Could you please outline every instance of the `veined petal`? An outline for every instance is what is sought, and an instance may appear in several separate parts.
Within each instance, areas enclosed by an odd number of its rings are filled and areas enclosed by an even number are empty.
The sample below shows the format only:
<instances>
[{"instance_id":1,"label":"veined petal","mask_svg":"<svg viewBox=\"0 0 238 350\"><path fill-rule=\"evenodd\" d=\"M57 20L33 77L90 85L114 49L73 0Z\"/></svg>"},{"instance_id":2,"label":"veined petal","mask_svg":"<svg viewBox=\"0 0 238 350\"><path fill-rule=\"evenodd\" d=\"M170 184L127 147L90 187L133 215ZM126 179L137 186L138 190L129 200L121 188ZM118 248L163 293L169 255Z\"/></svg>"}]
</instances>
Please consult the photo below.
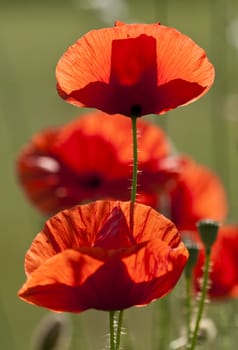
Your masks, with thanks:
<instances>
[{"instance_id":1,"label":"veined petal","mask_svg":"<svg viewBox=\"0 0 238 350\"><path fill-rule=\"evenodd\" d=\"M98 201L92 203L80 206L76 206L68 210L61 211L56 215L50 218L46 223L43 229L36 237L26 255L25 262L25 269L27 274L31 273L41 265L44 261L61 252L67 249L77 249L84 246L86 247L90 247L94 245L97 232L100 230L109 215L114 204L112 201Z\"/></svg>"},{"instance_id":2,"label":"veined petal","mask_svg":"<svg viewBox=\"0 0 238 350\"><path fill-rule=\"evenodd\" d=\"M136 219L134 223L134 228L133 233L129 231L130 223L130 202L108 201L98 201L84 205L78 206L65 210L50 218L46 223L42 231L36 237L26 255L25 262L25 269L27 274L32 273L43 262L54 255L59 253L67 249L78 249L82 247L87 247L98 246L112 248L125 247L157 238L164 241L173 248L180 242L180 236L174 224L156 211L150 207L140 204L135 204L134 211Z\"/></svg>"},{"instance_id":3,"label":"veined petal","mask_svg":"<svg viewBox=\"0 0 238 350\"><path fill-rule=\"evenodd\" d=\"M153 239L160 239L166 242L172 248L177 246L181 239L177 229L175 225L171 221L161 214L152 208L148 206L141 204L135 204L134 209L134 214L136 218L134 222L134 237L137 243L138 243ZM125 214L129 225L129 208L128 204L121 203L121 207Z\"/></svg>"},{"instance_id":4,"label":"veined petal","mask_svg":"<svg viewBox=\"0 0 238 350\"><path fill-rule=\"evenodd\" d=\"M141 305L146 304L168 293L178 281L188 257L188 253L173 223L151 208L141 204L134 203L134 215L133 228L131 228L131 202L98 201L89 204L72 208L59 213L48 220L43 230L36 237L26 256L25 265L27 280L18 295L28 302L58 311L80 312L89 308L93 308L101 310L112 310L123 309L135 305Z\"/></svg>"},{"instance_id":5,"label":"veined petal","mask_svg":"<svg viewBox=\"0 0 238 350\"><path fill-rule=\"evenodd\" d=\"M108 249L118 249L122 247L129 247L136 243L135 242L134 238L131 234L127 221L123 212L118 203L118 205L113 208L110 214L100 230L98 231L97 236L95 242L95 246L102 247Z\"/></svg>"},{"instance_id":6,"label":"veined petal","mask_svg":"<svg viewBox=\"0 0 238 350\"><path fill-rule=\"evenodd\" d=\"M169 293L169 292L176 284L183 270L188 258L188 252L181 240L177 245L178 246L172 248L168 243L159 239L154 239L140 249L136 255L131 255L122 259L127 267L128 274L129 274L134 282L130 291L130 295L133 300L138 299L137 305L141 305L146 304Z\"/></svg>"},{"instance_id":7,"label":"veined petal","mask_svg":"<svg viewBox=\"0 0 238 350\"><path fill-rule=\"evenodd\" d=\"M214 68L208 60L204 51L187 36L172 28L156 24L131 24L116 26L116 27L90 31L69 48L59 61L56 70L57 85L60 96L69 102L79 106L85 106L98 108L110 114L115 114L119 113L130 117L135 111L137 115L144 115L152 113L161 114L169 110L191 102L206 93L213 83L214 77Z\"/></svg>"}]
</instances>

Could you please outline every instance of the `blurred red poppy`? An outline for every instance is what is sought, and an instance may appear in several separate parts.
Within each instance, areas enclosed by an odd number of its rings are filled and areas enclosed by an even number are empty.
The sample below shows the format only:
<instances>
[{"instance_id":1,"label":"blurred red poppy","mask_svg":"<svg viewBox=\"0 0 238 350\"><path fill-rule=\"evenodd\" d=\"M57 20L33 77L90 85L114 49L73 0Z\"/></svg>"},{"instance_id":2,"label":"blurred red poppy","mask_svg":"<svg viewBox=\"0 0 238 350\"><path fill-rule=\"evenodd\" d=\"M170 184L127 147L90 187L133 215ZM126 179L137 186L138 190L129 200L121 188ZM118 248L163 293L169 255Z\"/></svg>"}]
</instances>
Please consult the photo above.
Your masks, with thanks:
<instances>
[{"instance_id":1,"label":"blurred red poppy","mask_svg":"<svg viewBox=\"0 0 238 350\"><path fill-rule=\"evenodd\" d=\"M226 218L227 212L227 200L225 190L219 178L210 170L205 166L196 163L189 158L181 157L181 170L179 175L176 179L167 199L167 214L170 218L180 230L193 230L196 226L196 222L202 219L207 218L221 222ZM160 211L164 212L161 208Z\"/></svg>"},{"instance_id":2,"label":"blurred red poppy","mask_svg":"<svg viewBox=\"0 0 238 350\"><path fill-rule=\"evenodd\" d=\"M17 160L17 176L28 198L42 213L52 214L58 211L86 201L107 198L126 200L130 200L130 193L132 165L132 138L131 124L129 119L118 115L115 119L101 112L84 115L70 123L58 128L50 129L36 135L20 154ZM168 158L170 150L169 143L162 130L154 125L138 120L139 165L138 184L138 192L141 196L141 200L147 203L156 202L156 191L176 175L179 165Z\"/></svg>"},{"instance_id":3,"label":"blurred red poppy","mask_svg":"<svg viewBox=\"0 0 238 350\"><path fill-rule=\"evenodd\" d=\"M190 103L205 94L213 84L214 76L214 68L208 60L204 51L188 37L173 28L168 27L158 24L126 24L117 22L115 27L90 31L69 48L58 62L56 69L57 88L60 96L67 101L78 106L84 106L97 108L109 114L122 114L126 116L136 115L140 116L150 114L162 114L171 109Z\"/></svg>"},{"instance_id":4,"label":"blurred red poppy","mask_svg":"<svg viewBox=\"0 0 238 350\"><path fill-rule=\"evenodd\" d=\"M210 283L210 287L208 291L208 295L212 298L221 298L238 297L238 254L237 256L238 248L238 226L225 226L220 228L216 241L213 246L211 252L211 262ZM204 248L200 252L197 263L194 270L194 282L196 290L200 290L200 280L202 276L203 272L203 268L205 257Z\"/></svg>"},{"instance_id":5,"label":"blurred red poppy","mask_svg":"<svg viewBox=\"0 0 238 350\"><path fill-rule=\"evenodd\" d=\"M102 310L120 310L136 305L145 305L165 295L174 287L182 272L188 257L188 253L174 224L152 208L141 204L135 204L133 233L129 228L130 202L98 201L88 204L74 207L59 213L47 221L44 228L36 237L26 255L25 266L27 280L19 292L19 296L25 301L57 311L80 312L90 308Z\"/></svg>"}]
</instances>

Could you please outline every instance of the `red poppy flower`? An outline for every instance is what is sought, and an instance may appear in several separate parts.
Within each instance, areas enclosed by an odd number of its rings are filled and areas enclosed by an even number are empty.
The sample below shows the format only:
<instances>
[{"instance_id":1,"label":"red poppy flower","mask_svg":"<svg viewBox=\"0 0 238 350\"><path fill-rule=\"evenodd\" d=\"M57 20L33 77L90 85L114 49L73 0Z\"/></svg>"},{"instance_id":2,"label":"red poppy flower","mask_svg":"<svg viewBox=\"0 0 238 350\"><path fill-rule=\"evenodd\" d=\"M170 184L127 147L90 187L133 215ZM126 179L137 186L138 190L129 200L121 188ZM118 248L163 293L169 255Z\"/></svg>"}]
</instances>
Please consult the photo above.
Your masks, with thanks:
<instances>
[{"instance_id":1,"label":"red poppy flower","mask_svg":"<svg viewBox=\"0 0 238 350\"><path fill-rule=\"evenodd\" d=\"M169 110L190 103L205 94L212 85L214 78L214 68L207 58L205 52L188 37L175 29L158 24L125 24L117 22L115 27L90 31L69 48L58 62L56 69L57 88L60 96L67 101L78 106L84 106L97 108L109 114L121 114L128 116L135 114L139 116L153 113L162 114Z\"/></svg>"},{"instance_id":2,"label":"red poppy flower","mask_svg":"<svg viewBox=\"0 0 238 350\"><path fill-rule=\"evenodd\" d=\"M212 247L211 256L210 289L209 287L208 293L211 298L219 298L238 297L238 257L237 253L238 249L238 226L225 226L220 228L216 241ZM204 254L204 249L202 249L199 255L198 261L196 266L194 270L194 281L196 290L200 290L200 280L202 276L205 255Z\"/></svg>"},{"instance_id":3,"label":"red poppy flower","mask_svg":"<svg viewBox=\"0 0 238 350\"><path fill-rule=\"evenodd\" d=\"M210 170L205 166L197 164L188 158L184 158L184 164L182 165L180 174L177 178L175 184L170 192L168 202L169 211L168 215L180 230L188 230L195 229L197 220L198 221L205 218L209 218L220 222L224 220L227 214L227 202L225 190L219 178Z\"/></svg>"},{"instance_id":4,"label":"red poppy flower","mask_svg":"<svg viewBox=\"0 0 238 350\"><path fill-rule=\"evenodd\" d=\"M59 213L47 221L45 227L36 237L26 255L25 266L27 280L19 292L19 296L25 301L57 311L80 312L90 308L102 310L120 310L136 305L144 305L167 294L174 287L182 272L188 257L188 253L174 224L152 208L141 204L135 204L133 233L129 228L130 202L98 201L85 205L77 206Z\"/></svg>"},{"instance_id":5,"label":"red poppy flower","mask_svg":"<svg viewBox=\"0 0 238 350\"><path fill-rule=\"evenodd\" d=\"M17 176L27 196L36 207L48 215L83 202L98 199L108 198L124 200L130 200L130 193L132 165L132 135L130 119L118 115L115 119L101 112L85 115L62 127L47 130L35 136L32 140L23 150L17 159ZM154 125L138 120L139 146L139 159L138 192L143 195L142 200L148 201L148 197L154 197L155 188L163 186L170 178L175 176L177 169L176 161L171 163L169 158L170 146L162 130Z\"/></svg>"}]
</instances>

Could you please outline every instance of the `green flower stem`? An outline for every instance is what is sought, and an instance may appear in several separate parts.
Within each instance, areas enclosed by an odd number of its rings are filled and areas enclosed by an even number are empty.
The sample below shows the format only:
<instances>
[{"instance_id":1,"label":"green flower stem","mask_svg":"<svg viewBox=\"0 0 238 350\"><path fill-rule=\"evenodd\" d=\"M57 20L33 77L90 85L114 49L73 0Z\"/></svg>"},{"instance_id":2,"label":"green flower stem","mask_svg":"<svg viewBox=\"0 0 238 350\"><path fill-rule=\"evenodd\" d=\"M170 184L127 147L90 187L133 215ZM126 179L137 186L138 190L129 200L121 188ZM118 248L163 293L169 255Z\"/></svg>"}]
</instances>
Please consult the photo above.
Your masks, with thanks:
<instances>
[{"instance_id":1,"label":"green flower stem","mask_svg":"<svg viewBox=\"0 0 238 350\"><path fill-rule=\"evenodd\" d=\"M118 314L118 316L116 311L110 311L109 314L109 319L110 337L110 350L119 350L120 346L120 342L122 326L123 312L123 310L120 310Z\"/></svg>"},{"instance_id":2,"label":"green flower stem","mask_svg":"<svg viewBox=\"0 0 238 350\"><path fill-rule=\"evenodd\" d=\"M191 291L192 283L191 275L185 274L186 292L186 318L187 336L187 341L188 345L190 343L191 333L191 323L192 305L192 295Z\"/></svg>"},{"instance_id":3,"label":"green flower stem","mask_svg":"<svg viewBox=\"0 0 238 350\"><path fill-rule=\"evenodd\" d=\"M120 346L121 333L122 327L123 314L123 310L120 310L119 313L117 324L116 342L116 350L119 350Z\"/></svg>"},{"instance_id":4,"label":"green flower stem","mask_svg":"<svg viewBox=\"0 0 238 350\"><path fill-rule=\"evenodd\" d=\"M132 237L131 238L133 242L133 237L134 217L134 204L136 200L137 184L138 163L138 155L137 136L137 128L136 121L137 123L137 118L136 114L131 116L132 124L132 129L133 149L133 171L132 176L131 195L130 214L130 229Z\"/></svg>"},{"instance_id":5,"label":"green flower stem","mask_svg":"<svg viewBox=\"0 0 238 350\"><path fill-rule=\"evenodd\" d=\"M137 184L138 161L137 136L137 124L136 126L137 116L133 114L131 118L132 122L132 128L133 150L133 166L132 181L131 194L130 217L130 221L131 237L133 243L133 237L134 215L134 204L136 200ZM122 327L123 314L123 310L120 310L119 313L117 320L117 324L116 335L115 334L115 312L110 311L110 346L111 346L110 350L119 350L120 346L121 333Z\"/></svg>"},{"instance_id":6,"label":"green flower stem","mask_svg":"<svg viewBox=\"0 0 238 350\"><path fill-rule=\"evenodd\" d=\"M110 337L110 350L114 350L116 349L115 346L115 332L114 328L115 324L114 320L115 316L115 311L110 311L109 314L109 321Z\"/></svg>"},{"instance_id":7,"label":"green flower stem","mask_svg":"<svg viewBox=\"0 0 238 350\"><path fill-rule=\"evenodd\" d=\"M206 252L203 279L202 289L201 293L201 297L198 311L194 330L191 339L191 343L188 344L188 350L194 350L196 346L198 335L200 323L202 316L205 304L205 302L208 286L209 276L210 256L210 250L209 248Z\"/></svg>"},{"instance_id":8,"label":"green flower stem","mask_svg":"<svg viewBox=\"0 0 238 350\"><path fill-rule=\"evenodd\" d=\"M137 118L136 114L131 116L132 124L132 128L133 150L133 166L132 181L131 194L130 217L130 225L131 233L133 233L134 220L134 204L136 200L137 184L138 161L137 136L137 123L136 125ZM114 316L116 315L115 311L110 311L109 315L110 331L110 350L119 350L120 346L121 333L122 327L123 314L123 310L120 310L116 321ZM116 332L115 329L115 323L117 323L116 328ZM132 235L132 241L133 239L133 234Z\"/></svg>"},{"instance_id":9,"label":"green flower stem","mask_svg":"<svg viewBox=\"0 0 238 350\"><path fill-rule=\"evenodd\" d=\"M133 169L132 180L131 197L131 201L133 204L136 200L137 184L138 163L138 158L137 133L137 126L136 124L137 120L137 116L133 116L131 117L132 123L132 128L133 146Z\"/></svg>"}]
</instances>

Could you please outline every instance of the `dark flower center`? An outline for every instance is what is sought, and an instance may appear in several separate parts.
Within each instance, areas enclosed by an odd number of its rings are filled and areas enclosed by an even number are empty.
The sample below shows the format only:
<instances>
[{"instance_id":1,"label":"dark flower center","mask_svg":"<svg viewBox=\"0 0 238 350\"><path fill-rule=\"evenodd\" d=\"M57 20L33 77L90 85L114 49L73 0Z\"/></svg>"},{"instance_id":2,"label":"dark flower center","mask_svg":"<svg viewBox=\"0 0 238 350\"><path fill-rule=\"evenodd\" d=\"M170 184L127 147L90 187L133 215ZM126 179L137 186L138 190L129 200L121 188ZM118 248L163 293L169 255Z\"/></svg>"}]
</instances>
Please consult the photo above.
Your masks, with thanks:
<instances>
[{"instance_id":1,"label":"dark flower center","mask_svg":"<svg viewBox=\"0 0 238 350\"><path fill-rule=\"evenodd\" d=\"M86 176L85 177L82 182L83 182L83 185L88 188L92 188L93 189L99 187L101 185L102 181L101 177L95 174L90 175Z\"/></svg>"},{"instance_id":2,"label":"dark flower center","mask_svg":"<svg viewBox=\"0 0 238 350\"><path fill-rule=\"evenodd\" d=\"M131 116L140 116L142 113L142 108L140 104L133 104L131 107Z\"/></svg>"}]
</instances>

